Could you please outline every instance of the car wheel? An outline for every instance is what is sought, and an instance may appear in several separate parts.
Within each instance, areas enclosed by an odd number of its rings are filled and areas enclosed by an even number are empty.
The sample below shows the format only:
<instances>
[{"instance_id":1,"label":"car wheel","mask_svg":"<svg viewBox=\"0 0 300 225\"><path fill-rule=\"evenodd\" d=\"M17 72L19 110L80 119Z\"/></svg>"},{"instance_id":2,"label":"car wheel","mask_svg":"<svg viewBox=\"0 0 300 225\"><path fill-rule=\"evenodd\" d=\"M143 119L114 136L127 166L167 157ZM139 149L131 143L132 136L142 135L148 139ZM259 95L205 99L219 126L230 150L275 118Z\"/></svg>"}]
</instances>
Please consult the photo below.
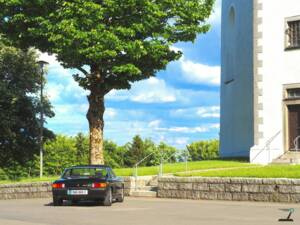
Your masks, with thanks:
<instances>
[{"instance_id":1,"label":"car wheel","mask_svg":"<svg viewBox=\"0 0 300 225\"><path fill-rule=\"evenodd\" d=\"M117 198L117 202L123 202L124 200L124 185L121 190L121 192L120 197Z\"/></svg>"},{"instance_id":2,"label":"car wheel","mask_svg":"<svg viewBox=\"0 0 300 225\"><path fill-rule=\"evenodd\" d=\"M63 200L60 198L53 196L53 205L56 206L62 206L63 204Z\"/></svg>"},{"instance_id":3,"label":"car wheel","mask_svg":"<svg viewBox=\"0 0 300 225\"><path fill-rule=\"evenodd\" d=\"M112 198L112 191L110 187L107 192L104 200L103 203L104 206L111 206L112 204L113 199Z\"/></svg>"}]
</instances>

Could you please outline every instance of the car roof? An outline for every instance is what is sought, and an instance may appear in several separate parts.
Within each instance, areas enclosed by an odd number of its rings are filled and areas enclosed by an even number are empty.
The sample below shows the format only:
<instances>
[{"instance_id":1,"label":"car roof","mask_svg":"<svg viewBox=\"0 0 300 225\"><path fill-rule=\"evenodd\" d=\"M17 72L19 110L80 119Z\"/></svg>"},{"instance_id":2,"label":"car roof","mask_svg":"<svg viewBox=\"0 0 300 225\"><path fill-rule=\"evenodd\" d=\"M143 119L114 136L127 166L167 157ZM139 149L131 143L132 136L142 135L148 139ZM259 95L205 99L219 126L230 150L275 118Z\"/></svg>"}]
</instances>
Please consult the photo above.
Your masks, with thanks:
<instances>
[{"instance_id":1,"label":"car roof","mask_svg":"<svg viewBox=\"0 0 300 225\"><path fill-rule=\"evenodd\" d=\"M66 169L81 168L111 168L109 166L103 165L79 165L77 166L73 166Z\"/></svg>"}]
</instances>

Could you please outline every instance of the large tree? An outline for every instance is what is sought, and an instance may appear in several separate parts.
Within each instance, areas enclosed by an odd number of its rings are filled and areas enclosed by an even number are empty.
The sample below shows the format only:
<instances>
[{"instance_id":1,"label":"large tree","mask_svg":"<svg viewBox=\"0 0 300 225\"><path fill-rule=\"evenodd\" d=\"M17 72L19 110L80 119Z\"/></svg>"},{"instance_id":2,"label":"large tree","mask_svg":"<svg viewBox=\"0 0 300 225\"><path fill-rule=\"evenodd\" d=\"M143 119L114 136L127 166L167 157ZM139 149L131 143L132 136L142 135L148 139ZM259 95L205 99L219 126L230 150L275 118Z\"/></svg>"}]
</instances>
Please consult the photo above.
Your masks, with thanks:
<instances>
[{"instance_id":1,"label":"large tree","mask_svg":"<svg viewBox=\"0 0 300 225\"><path fill-rule=\"evenodd\" d=\"M38 154L39 146L40 122L39 117L40 108L39 90L41 82L41 74L36 62L37 58L36 52L32 50L26 51L22 51L3 43L0 35L0 167L7 168L15 164L23 166L34 158L34 154ZM46 98L44 100L44 111L46 116L50 117L54 115ZM45 128L44 133L45 139L53 137L53 133Z\"/></svg>"},{"instance_id":2,"label":"large tree","mask_svg":"<svg viewBox=\"0 0 300 225\"><path fill-rule=\"evenodd\" d=\"M74 77L83 88L90 91L88 98L89 106L87 115L90 131L90 163L95 164L103 163L103 131L104 125L103 116L105 109L103 97L113 89L130 89L132 83L153 76L160 70L165 69L168 63L180 58L181 52L174 51L171 47L176 42L194 41L198 33L204 33L209 30L209 26L206 22L212 11L214 0L58 0L0 0L0 31L17 45L26 48L32 46L44 52L55 54L65 68L76 68L82 72Z\"/></svg>"}]
</instances>

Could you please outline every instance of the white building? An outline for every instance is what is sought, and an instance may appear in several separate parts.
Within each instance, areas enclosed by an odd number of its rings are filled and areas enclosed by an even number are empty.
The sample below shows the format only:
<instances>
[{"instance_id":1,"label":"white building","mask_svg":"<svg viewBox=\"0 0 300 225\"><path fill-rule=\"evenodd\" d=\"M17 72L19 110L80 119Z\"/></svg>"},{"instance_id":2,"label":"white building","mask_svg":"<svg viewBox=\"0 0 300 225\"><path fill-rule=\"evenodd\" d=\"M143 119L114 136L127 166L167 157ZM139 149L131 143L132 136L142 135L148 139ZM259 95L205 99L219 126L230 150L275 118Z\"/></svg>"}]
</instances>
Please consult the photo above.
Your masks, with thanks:
<instances>
[{"instance_id":1,"label":"white building","mask_svg":"<svg viewBox=\"0 0 300 225\"><path fill-rule=\"evenodd\" d=\"M222 0L222 57L221 102L221 129L220 133L221 153L222 157L250 157L250 162L265 164L269 163L279 158L291 161L298 157L296 153L290 153L300 148L300 140L298 141L300 133L300 0Z\"/></svg>"}]
</instances>

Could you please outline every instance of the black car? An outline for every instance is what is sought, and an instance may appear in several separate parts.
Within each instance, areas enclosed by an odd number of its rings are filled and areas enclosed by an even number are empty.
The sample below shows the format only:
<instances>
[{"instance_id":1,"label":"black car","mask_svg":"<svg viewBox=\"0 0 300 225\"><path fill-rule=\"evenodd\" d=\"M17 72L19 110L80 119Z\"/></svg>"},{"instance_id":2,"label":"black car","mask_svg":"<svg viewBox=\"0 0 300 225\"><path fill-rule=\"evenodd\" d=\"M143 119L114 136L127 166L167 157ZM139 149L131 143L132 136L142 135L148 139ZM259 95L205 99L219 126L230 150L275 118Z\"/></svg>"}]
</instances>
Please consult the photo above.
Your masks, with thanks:
<instances>
[{"instance_id":1,"label":"black car","mask_svg":"<svg viewBox=\"0 0 300 225\"><path fill-rule=\"evenodd\" d=\"M114 200L120 202L124 202L124 184L123 179L116 176L111 168L107 166L101 165L88 165L86 166L76 166L65 169L60 179L55 181L52 185L53 201L54 206L59 206L63 204L63 200L69 200L75 204L80 201L85 200L89 200L98 201L102 202L104 206L110 206Z\"/></svg>"}]
</instances>

